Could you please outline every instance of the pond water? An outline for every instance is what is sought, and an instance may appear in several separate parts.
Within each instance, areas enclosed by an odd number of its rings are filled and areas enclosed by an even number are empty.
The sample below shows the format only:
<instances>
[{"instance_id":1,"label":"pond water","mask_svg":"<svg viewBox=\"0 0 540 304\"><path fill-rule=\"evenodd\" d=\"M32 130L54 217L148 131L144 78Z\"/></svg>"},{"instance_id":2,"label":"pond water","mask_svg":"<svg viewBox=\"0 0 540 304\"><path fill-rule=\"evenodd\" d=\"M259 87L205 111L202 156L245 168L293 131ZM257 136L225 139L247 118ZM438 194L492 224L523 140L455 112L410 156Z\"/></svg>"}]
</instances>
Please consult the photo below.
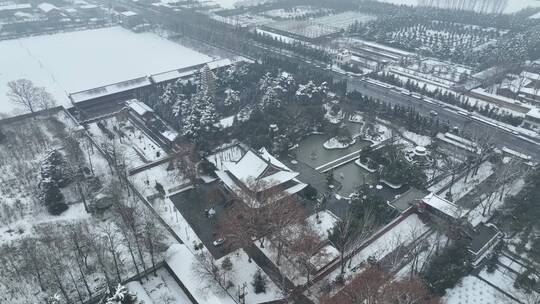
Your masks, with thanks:
<instances>
[{"instance_id":1,"label":"pond water","mask_svg":"<svg viewBox=\"0 0 540 304\"><path fill-rule=\"evenodd\" d=\"M374 176L364 169L352 162L334 169L333 174L335 180L342 184L342 188L338 191L341 196L347 197L355 191L361 185L365 183L373 185L374 181Z\"/></svg>"},{"instance_id":2,"label":"pond water","mask_svg":"<svg viewBox=\"0 0 540 304\"><path fill-rule=\"evenodd\" d=\"M370 145L372 143L358 139L355 144L345 149L334 149L328 150L323 147L324 142L328 140L330 136L323 134L315 134L307 137L298 143L298 147L292 151L295 155L296 159L314 168L316 168L353 152L358 151L365 147ZM353 135L358 134L361 128L361 124L347 122L346 125Z\"/></svg>"},{"instance_id":3,"label":"pond water","mask_svg":"<svg viewBox=\"0 0 540 304\"><path fill-rule=\"evenodd\" d=\"M329 139L328 135L317 134L315 135L311 135L300 142L298 147L293 151L296 155L296 159L314 168L315 168L349 154L362 149L362 148L370 145L368 141L357 140L355 144L345 149L332 149L330 150L323 148L323 143Z\"/></svg>"}]
</instances>

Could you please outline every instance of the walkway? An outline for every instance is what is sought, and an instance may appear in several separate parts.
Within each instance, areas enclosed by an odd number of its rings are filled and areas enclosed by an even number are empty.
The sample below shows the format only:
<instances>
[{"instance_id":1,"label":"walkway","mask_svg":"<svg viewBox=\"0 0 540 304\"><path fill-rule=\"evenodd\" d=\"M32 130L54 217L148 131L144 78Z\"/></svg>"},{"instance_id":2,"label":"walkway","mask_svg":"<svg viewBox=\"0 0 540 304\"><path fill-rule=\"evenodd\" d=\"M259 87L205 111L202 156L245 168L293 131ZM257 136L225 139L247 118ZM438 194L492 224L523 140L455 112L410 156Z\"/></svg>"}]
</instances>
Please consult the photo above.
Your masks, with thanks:
<instances>
[{"instance_id":1,"label":"walkway","mask_svg":"<svg viewBox=\"0 0 540 304\"><path fill-rule=\"evenodd\" d=\"M324 173L335 168L342 166L346 164L359 158L360 158L360 154L362 150L358 150L349 154L332 161L315 168L318 172ZM373 145L370 147L374 150L379 148L383 146L388 142L393 140L394 139L390 138L383 141Z\"/></svg>"}]
</instances>

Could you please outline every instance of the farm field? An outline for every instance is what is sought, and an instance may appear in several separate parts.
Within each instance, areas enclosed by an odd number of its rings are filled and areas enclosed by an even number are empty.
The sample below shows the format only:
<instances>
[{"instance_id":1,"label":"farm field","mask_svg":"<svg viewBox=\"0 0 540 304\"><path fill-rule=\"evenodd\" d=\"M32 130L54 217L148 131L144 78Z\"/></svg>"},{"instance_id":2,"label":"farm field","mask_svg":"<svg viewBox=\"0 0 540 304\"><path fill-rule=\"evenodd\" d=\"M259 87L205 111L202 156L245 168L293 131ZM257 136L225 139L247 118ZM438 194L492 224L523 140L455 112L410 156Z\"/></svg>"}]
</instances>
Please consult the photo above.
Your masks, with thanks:
<instances>
[{"instance_id":1,"label":"farm field","mask_svg":"<svg viewBox=\"0 0 540 304\"><path fill-rule=\"evenodd\" d=\"M146 33L136 34L120 27L111 27L100 29L47 35L4 41L0 42L2 53L0 60L0 112L13 114L17 112L16 106L10 103L6 95L7 89L7 82L22 78L30 79L38 86L43 86L55 97L58 105L69 106L68 94L75 92L148 75L211 61L210 57L162 38L154 34Z\"/></svg>"},{"instance_id":2,"label":"farm field","mask_svg":"<svg viewBox=\"0 0 540 304\"><path fill-rule=\"evenodd\" d=\"M350 25L356 22L360 23L364 23L373 20L377 18L374 16L352 11L316 18L311 21L333 27L344 29Z\"/></svg>"},{"instance_id":3,"label":"farm field","mask_svg":"<svg viewBox=\"0 0 540 304\"><path fill-rule=\"evenodd\" d=\"M540 1L534 0L508 0L504 6L503 13L510 14L529 7L540 7ZM386 2L395 4L400 5L411 5L415 6L426 2L422 0L378 0L381 2ZM451 4L447 4L447 2L438 1L442 3L439 7L452 7ZM474 9L478 11L481 8L479 3Z\"/></svg>"}]
</instances>

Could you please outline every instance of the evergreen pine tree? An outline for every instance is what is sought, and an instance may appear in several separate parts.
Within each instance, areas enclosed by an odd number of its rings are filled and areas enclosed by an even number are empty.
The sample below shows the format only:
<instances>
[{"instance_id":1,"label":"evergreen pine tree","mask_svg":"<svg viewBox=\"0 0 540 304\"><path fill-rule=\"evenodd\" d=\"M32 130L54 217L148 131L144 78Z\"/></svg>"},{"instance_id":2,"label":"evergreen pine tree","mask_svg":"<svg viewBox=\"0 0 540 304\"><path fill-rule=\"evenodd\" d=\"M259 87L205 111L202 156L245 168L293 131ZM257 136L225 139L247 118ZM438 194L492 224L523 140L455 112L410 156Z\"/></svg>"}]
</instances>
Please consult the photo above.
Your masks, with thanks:
<instances>
[{"instance_id":1,"label":"evergreen pine tree","mask_svg":"<svg viewBox=\"0 0 540 304\"><path fill-rule=\"evenodd\" d=\"M254 288L256 294L263 293L267 292L266 291L266 280L263 275L260 269L254 274L252 284Z\"/></svg>"},{"instance_id":2,"label":"evergreen pine tree","mask_svg":"<svg viewBox=\"0 0 540 304\"><path fill-rule=\"evenodd\" d=\"M52 179L60 187L64 187L68 185L71 181L72 177L71 172L63 155L57 150L51 150L47 155L41 165L40 172L41 178L44 180L48 178Z\"/></svg>"},{"instance_id":3,"label":"evergreen pine tree","mask_svg":"<svg viewBox=\"0 0 540 304\"><path fill-rule=\"evenodd\" d=\"M6 136L2 130L0 128L0 143L2 143L6 138Z\"/></svg>"},{"instance_id":4,"label":"evergreen pine tree","mask_svg":"<svg viewBox=\"0 0 540 304\"><path fill-rule=\"evenodd\" d=\"M41 181L40 186L39 201L40 199L41 204L45 206L50 214L56 215L60 214L64 211L69 207L66 205L64 197L58 186L57 182L50 178L46 178Z\"/></svg>"},{"instance_id":5,"label":"evergreen pine tree","mask_svg":"<svg viewBox=\"0 0 540 304\"><path fill-rule=\"evenodd\" d=\"M224 271L231 271L233 267L232 261L231 261L229 257L226 257L222 262L221 266Z\"/></svg>"}]
</instances>

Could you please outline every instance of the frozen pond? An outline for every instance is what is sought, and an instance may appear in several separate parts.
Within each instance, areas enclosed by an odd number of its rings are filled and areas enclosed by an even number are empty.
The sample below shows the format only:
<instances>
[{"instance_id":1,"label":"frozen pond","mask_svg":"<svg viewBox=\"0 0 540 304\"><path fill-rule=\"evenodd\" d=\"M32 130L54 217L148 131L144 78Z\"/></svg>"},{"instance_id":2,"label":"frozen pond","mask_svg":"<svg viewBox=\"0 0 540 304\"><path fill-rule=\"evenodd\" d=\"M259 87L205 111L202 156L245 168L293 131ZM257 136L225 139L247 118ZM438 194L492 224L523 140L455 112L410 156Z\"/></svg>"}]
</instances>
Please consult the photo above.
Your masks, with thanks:
<instances>
[{"instance_id":1,"label":"frozen pond","mask_svg":"<svg viewBox=\"0 0 540 304\"><path fill-rule=\"evenodd\" d=\"M370 145L372 143L358 139L355 144L345 149L336 149L328 150L323 147L324 142L328 140L330 136L323 134L313 134L300 141L297 148L292 151L296 154L296 159L305 163L313 168L316 168L322 165L349 154L360 150L365 147ZM346 122L345 124L353 136L359 133L363 125L359 123Z\"/></svg>"},{"instance_id":2,"label":"frozen pond","mask_svg":"<svg viewBox=\"0 0 540 304\"><path fill-rule=\"evenodd\" d=\"M343 196L347 197L354 192L360 186L366 183L372 185L374 181L373 175L370 175L370 173L353 162L351 162L343 166L334 169L333 174L335 180L341 183L342 187L338 192Z\"/></svg>"},{"instance_id":3,"label":"frozen pond","mask_svg":"<svg viewBox=\"0 0 540 304\"><path fill-rule=\"evenodd\" d=\"M310 135L300 142L298 147L293 151L296 155L296 159L305 163L313 168L316 168L322 165L330 162L353 152L361 150L362 148L370 145L370 143L362 140L357 140L355 144L345 149L336 149L328 150L323 148L323 143L328 140L329 136L321 134L314 135Z\"/></svg>"},{"instance_id":4,"label":"frozen pond","mask_svg":"<svg viewBox=\"0 0 540 304\"><path fill-rule=\"evenodd\" d=\"M70 106L67 94L170 70L211 61L210 57L150 33L143 33L137 34L120 27L106 28L38 36L12 40L0 41L0 112L11 113L16 107L7 100L7 82L21 78L31 79L36 85L45 87L57 99L57 104Z\"/></svg>"}]
</instances>

